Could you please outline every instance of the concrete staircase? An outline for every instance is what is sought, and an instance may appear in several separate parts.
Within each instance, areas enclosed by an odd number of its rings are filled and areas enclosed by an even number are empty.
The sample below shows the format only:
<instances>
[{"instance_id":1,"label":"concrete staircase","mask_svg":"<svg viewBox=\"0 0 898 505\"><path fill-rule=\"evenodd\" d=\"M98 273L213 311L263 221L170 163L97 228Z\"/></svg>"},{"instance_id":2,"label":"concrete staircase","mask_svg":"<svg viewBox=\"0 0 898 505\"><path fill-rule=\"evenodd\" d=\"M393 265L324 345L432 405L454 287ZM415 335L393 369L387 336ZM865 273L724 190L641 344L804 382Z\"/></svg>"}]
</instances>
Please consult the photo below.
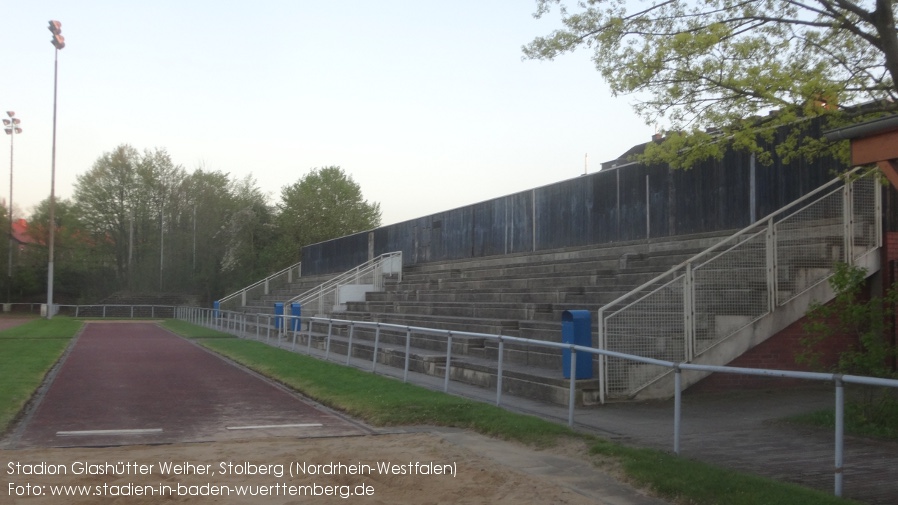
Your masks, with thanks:
<instances>
[{"instance_id":1,"label":"concrete staircase","mask_svg":"<svg viewBox=\"0 0 898 505\"><path fill-rule=\"evenodd\" d=\"M562 313L566 310L582 309L594 312L604 304L642 284L730 235L726 232L659 240L628 242L598 248L592 247L413 265L403 271L402 282L387 281L384 291L368 293L365 301L348 303L345 311L331 314L336 319L373 322L560 342ZM564 405L569 401L569 381L563 378L561 352L550 348L508 342L504 345L503 392ZM496 388L498 349L497 340L476 336L454 335L449 375L452 379L489 388ZM411 339L410 370L441 377L446 373L446 338L415 333ZM299 279L288 287L247 303L244 312L270 314L274 305L327 280L320 277ZM380 332L377 364L402 368L405 361L405 332ZM353 334L352 354L354 358L372 360L374 350L374 330L357 327ZM599 379L578 381L577 403L592 404L598 401ZM349 338L347 326L337 325L329 353L345 356ZM303 340L299 344L322 349L326 345L319 325L309 341Z\"/></svg>"}]
</instances>

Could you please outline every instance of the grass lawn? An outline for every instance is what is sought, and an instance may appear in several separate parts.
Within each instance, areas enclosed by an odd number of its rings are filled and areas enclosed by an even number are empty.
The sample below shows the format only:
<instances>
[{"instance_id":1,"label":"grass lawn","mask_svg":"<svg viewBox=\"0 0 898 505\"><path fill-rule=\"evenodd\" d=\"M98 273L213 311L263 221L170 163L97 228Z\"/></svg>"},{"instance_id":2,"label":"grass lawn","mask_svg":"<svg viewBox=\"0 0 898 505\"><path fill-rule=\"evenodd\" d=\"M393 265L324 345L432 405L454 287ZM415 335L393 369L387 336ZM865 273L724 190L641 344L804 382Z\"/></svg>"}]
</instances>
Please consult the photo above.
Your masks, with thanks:
<instances>
[{"instance_id":1,"label":"grass lawn","mask_svg":"<svg viewBox=\"0 0 898 505\"><path fill-rule=\"evenodd\" d=\"M590 445L592 453L614 460L631 482L677 503L704 504L823 505L853 503L830 494L764 478L746 475L671 455L661 451L625 447L598 438L577 433L564 426L535 417L510 412L492 405L429 390L393 379L275 348L256 341L236 339L226 334L180 321L170 320L165 322L166 327L242 364L291 387L320 402L373 425L434 425L459 427L485 434L538 446L552 445L566 436L584 440Z\"/></svg>"},{"instance_id":2,"label":"grass lawn","mask_svg":"<svg viewBox=\"0 0 898 505\"><path fill-rule=\"evenodd\" d=\"M71 319L59 317L51 320L35 319L24 324L0 332L0 399L0 433L4 432L12 421L42 382L46 374L61 355L81 326L81 322Z\"/></svg>"}]
</instances>

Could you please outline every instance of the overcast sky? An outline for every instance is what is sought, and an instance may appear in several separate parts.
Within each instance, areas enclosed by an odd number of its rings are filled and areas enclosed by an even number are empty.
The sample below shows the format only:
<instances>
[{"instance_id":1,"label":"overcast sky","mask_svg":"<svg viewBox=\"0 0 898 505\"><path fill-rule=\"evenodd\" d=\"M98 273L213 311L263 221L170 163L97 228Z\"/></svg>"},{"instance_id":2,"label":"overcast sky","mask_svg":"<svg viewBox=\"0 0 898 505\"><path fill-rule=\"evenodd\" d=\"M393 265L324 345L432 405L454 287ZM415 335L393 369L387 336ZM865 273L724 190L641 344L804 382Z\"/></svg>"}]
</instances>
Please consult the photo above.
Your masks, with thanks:
<instances>
[{"instance_id":1,"label":"overcast sky","mask_svg":"<svg viewBox=\"0 0 898 505\"><path fill-rule=\"evenodd\" d=\"M313 168L337 165L359 182L366 200L380 203L386 225L579 176L650 138L654 130L631 111L632 97L612 97L584 50L552 61L522 61L521 45L556 28L557 18L533 19L534 3L528 0L347 0L343 1L271 0L241 1L221 0L32 0L2 3L4 44L0 44L0 111L14 110L25 132L15 138L14 205L24 218L50 191L54 51L47 26L50 19L60 20L67 45L59 54L56 197L71 198L76 176L89 170L98 157L123 143L142 150L164 147L189 173L197 168L226 172L237 180L251 173L274 204L283 188ZM0 198L9 196L9 136L0 141Z\"/></svg>"}]
</instances>

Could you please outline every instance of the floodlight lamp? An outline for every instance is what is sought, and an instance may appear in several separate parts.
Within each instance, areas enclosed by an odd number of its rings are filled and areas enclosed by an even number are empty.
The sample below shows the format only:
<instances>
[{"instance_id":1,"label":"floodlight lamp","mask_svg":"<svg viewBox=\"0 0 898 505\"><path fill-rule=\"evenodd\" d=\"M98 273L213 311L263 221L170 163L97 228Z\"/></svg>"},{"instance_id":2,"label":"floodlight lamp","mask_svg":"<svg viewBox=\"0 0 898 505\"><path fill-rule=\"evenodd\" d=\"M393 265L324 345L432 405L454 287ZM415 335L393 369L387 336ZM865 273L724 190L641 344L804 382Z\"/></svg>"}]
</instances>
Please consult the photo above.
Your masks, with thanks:
<instances>
[{"instance_id":1,"label":"floodlight lamp","mask_svg":"<svg viewBox=\"0 0 898 505\"><path fill-rule=\"evenodd\" d=\"M57 50L62 50L65 46L65 40L63 36L61 35L56 34L51 41L51 43L55 46Z\"/></svg>"},{"instance_id":2,"label":"floodlight lamp","mask_svg":"<svg viewBox=\"0 0 898 505\"><path fill-rule=\"evenodd\" d=\"M2 121L5 126L9 126L13 123L8 119L3 119Z\"/></svg>"},{"instance_id":3,"label":"floodlight lamp","mask_svg":"<svg viewBox=\"0 0 898 505\"><path fill-rule=\"evenodd\" d=\"M48 29L55 35L59 35L61 32L61 24L60 22L55 20L50 20L49 23Z\"/></svg>"},{"instance_id":4,"label":"floodlight lamp","mask_svg":"<svg viewBox=\"0 0 898 505\"><path fill-rule=\"evenodd\" d=\"M15 112L13 111L6 111L6 113L9 117L13 117L15 116Z\"/></svg>"}]
</instances>

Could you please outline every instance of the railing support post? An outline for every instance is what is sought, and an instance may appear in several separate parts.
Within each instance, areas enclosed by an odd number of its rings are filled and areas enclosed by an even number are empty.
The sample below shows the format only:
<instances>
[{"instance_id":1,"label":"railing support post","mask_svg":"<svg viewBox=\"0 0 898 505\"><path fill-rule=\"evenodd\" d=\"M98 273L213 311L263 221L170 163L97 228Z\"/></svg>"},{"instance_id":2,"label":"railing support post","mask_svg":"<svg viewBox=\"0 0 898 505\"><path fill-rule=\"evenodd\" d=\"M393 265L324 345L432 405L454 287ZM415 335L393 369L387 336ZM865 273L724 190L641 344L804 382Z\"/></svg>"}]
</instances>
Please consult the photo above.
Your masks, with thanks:
<instances>
[{"instance_id":1,"label":"railing support post","mask_svg":"<svg viewBox=\"0 0 898 505\"><path fill-rule=\"evenodd\" d=\"M577 363L576 354L577 350L575 345L571 345L570 381L569 394L569 401L568 424L572 428L574 424L574 416L576 397L576 373Z\"/></svg>"},{"instance_id":2,"label":"railing support post","mask_svg":"<svg viewBox=\"0 0 898 505\"><path fill-rule=\"evenodd\" d=\"M694 281L692 263L687 263L683 286L684 324L684 361L690 361L694 358L695 322L694 314L695 312L695 296Z\"/></svg>"},{"instance_id":3,"label":"railing support post","mask_svg":"<svg viewBox=\"0 0 898 505\"><path fill-rule=\"evenodd\" d=\"M329 360L329 355L331 344L331 340L333 324L333 320L329 318L328 326L328 330L326 338L325 360Z\"/></svg>"},{"instance_id":4,"label":"railing support post","mask_svg":"<svg viewBox=\"0 0 898 505\"><path fill-rule=\"evenodd\" d=\"M381 328L380 327L380 323L376 323L374 345L373 349L372 368L372 372L376 372L378 352L380 332Z\"/></svg>"},{"instance_id":5,"label":"railing support post","mask_svg":"<svg viewBox=\"0 0 898 505\"><path fill-rule=\"evenodd\" d=\"M844 386L841 377L837 375L835 379L835 452L834 477L834 492L835 496L841 497L843 484L843 471L844 429Z\"/></svg>"},{"instance_id":6,"label":"railing support post","mask_svg":"<svg viewBox=\"0 0 898 505\"><path fill-rule=\"evenodd\" d=\"M598 354L598 361L599 395L599 401L601 405L605 405L606 390L607 386L606 367L607 356L603 354ZM597 348L603 350L607 350L605 342L604 306L598 310L597 319L597 326L598 330L597 339Z\"/></svg>"},{"instance_id":7,"label":"railing support post","mask_svg":"<svg viewBox=\"0 0 898 505\"><path fill-rule=\"evenodd\" d=\"M355 325L351 321L349 330L348 341L346 365L350 365L350 362L352 353L352 349L353 337Z\"/></svg>"},{"instance_id":8,"label":"railing support post","mask_svg":"<svg viewBox=\"0 0 898 505\"><path fill-rule=\"evenodd\" d=\"M853 181L847 180L843 188L843 230L844 260L847 265L854 265L854 259L853 214Z\"/></svg>"},{"instance_id":9,"label":"railing support post","mask_svg":"<svg viewBox=\"0 0 898 505\"><path fill-rule=\"evenodd\" d=\"M447 393L449 388L450 371L451 363L452 341L452 333L450 330L447 335L447 350L445 364L445 371L443 391Z\"/></svg>"},{"instance_id":10,"label":"railing support post","mask_svg":"<svg viewBox=\"0 0 898 505\"><path fill-rule=\"evenodd\" d=\"M307 355L311 355L312 333L312 326L314 322L311 318L309 321L308 327L307 342Z\"/></svg>"},{"instance_id":11,"label":"railing support post","mask_svg":"<svg viewBox=\"0 0 898 505\"><path fill-rule=\"evenodd\" d=\"M766 282L768 297L768 312L773 312L776 308L778 304L777 295L778 272L777 259L777 249L776 247L777 237L775 225L772 216L767 221L765 237L766 263Z\"/></svg>"},{"instance_id":12,"label":"railing support post","mask_svg":"<svg viewBox=\"0 0 898 505\"><path fill-rule=\"evenodd\" d=\"M675 386L674 425L674 444L673 453L680 456L681 421L682 407L682 372L680 367L676 366L674 370L675 372Z\"/></svg>"},{"instance_id":13,"label":"railing support post","mask_svg":"<svg viewBox=\"0 0 898 505\"><path fill-rule=\"evenodd\" d=\"M499 406L501 405L503 374L504 350L504 340L500 334L498 337L498 357L497 380L496 405Z\"/></svg>"},{"instance_id":14,"label":"railing support post","mask_svg":"<svg viewBox=\"0 0 898 505\"><path fill-rule=\"evenodd\" d=\"M404 365L404 369L403 382L407 382L408 380L409 369L410 359L410 349L411 329L407 327L406 334L405 359Z\"/></svg>"}]
</instances>

